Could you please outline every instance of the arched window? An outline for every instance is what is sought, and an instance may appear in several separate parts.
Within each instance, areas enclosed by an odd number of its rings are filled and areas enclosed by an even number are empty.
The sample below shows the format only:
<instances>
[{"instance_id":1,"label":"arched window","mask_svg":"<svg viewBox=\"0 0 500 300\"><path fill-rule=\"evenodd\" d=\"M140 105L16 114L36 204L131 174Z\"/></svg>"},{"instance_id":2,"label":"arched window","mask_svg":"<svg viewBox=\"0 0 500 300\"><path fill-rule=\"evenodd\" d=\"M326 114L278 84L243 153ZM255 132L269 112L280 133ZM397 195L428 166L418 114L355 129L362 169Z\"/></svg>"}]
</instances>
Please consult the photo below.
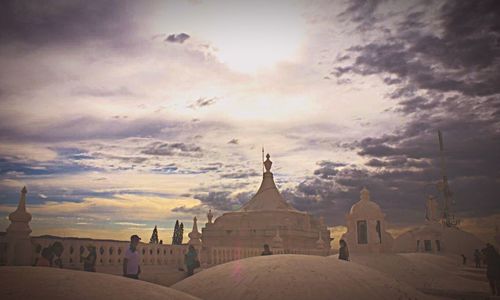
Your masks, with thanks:
<instances>
[{"instance_id":1,"label":"arched window","mask_svg":"<svg viewBox=\"0 0 500 300\"><path fill-rule=\"evenodd\" d=\"M358 244L366 244L368 243L367 228L367 224L366 220L359 220L361 221L357 221L357 238Z\"/></svg>"},{"instance_id":2,"label":"arched window","mask_svg":"<svg viewBox=\"0 0 500 300\"><path fill-rule=\"evenodd\" d=\"M436 249L439 253L441 251L441 247L440 240L435 240L436 245Z\"/></svg>"},{"instance_id":3,"label":"arched window","mask_svg":"<svg viewBox=\"0 0 500 300\"><path fill-rule=\"evenodd\" d=\"M424 250L427 252L431 252L432 250L432 244L431 240L424 240Z\"/></svg>"},{"instance_id":4,"label":"arched window","mask_svg":"<svg viewBox=\"0 0 500 300\"><path fill-rule=\"evenodd\" d=\"M382 242L382 237L381 226L381 222L378 220L377 219L376 229L378 236L380 245Z\"/></svg>"}]
</instances>

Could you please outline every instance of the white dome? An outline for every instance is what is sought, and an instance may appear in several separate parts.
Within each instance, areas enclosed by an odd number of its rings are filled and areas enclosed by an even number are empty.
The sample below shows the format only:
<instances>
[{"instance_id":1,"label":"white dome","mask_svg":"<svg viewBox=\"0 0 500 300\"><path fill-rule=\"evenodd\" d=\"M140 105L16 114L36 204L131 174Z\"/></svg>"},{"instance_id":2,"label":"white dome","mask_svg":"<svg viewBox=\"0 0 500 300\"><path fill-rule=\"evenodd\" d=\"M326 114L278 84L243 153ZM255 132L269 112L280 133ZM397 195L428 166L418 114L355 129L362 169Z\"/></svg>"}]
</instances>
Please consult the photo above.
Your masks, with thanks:
<instances>
[{"instance_id":1,"label":"white dome","mask_svg":"<svg viewBox=\"0 0 500 300\"><path fill-rule=\"evenodd\" d=\"M350 211L350 215L355 216L383 216L383 214L379 205L372 201L368 200L369 201L360 200L352 206Z\"/></svg>"},{"instance_id":2,"label":"white dome","mask_svg":"<svg viewBox=\"0 0 500 300\"><path fill-rule=\"evenodd\" d=\"M89 299L96 300L104 299L135 300L140 299L157 300L164 299L187 300L194 300L199 298L172 289L143 281L131 279L119 276L105 274L44 267L1 267L0 280L2 287L0 290L0 299L5 300L23 299L38 300L61 300L65 299L80 300L85 300Z\"/></svg>"},{"instance_id":3,"label":"white dome","mask_svg":"<svg viewBox=\"0 0 500 300\"><path fill-rule=\"evenodd\" d=\"M383 218L384 216L380 207L378 204L370 200L370 195L369 191L364 187L361 192L361 199L352 206L350 210L350 217L361 217L365 218L368 217L379 218Z\"/></svg>"},{"instance_id":4,"label":"white dome","mask_svg":"<svg viewBox=\"0 0 500 300\"><path fill-rule=\"evenodd\" d=\"M426 290L434 294L438 294L444 297L455 298L459 295L471 295L481 293L488 293L488 289L486 283L473 277L469 279L466 274L461 263L462 258L458 256L448 256L423 253L407 253L405 254L355 254L350 256L351 262L365 266L379 271L389 276L420 290ZM479 279L487 279L480 273L476 273ZM330 256L331 260L337 257Z\"/></svg>"},{"instance_id":5,"label":"white dome","mask_svg":"<svg viewBox=\"0 0 500 300\"><path fill-rule=\"evenodd\" d=\"M215 299L288 299L305 299L316 300L329 299L429 299L426 295L405 284L396 281L379 272L360 265L325 257L300 255L273 255L271 256L261 256L235 261L210 268L175 284L172 288L192 294L206 300Z\"/></svg>"}]
</instances>

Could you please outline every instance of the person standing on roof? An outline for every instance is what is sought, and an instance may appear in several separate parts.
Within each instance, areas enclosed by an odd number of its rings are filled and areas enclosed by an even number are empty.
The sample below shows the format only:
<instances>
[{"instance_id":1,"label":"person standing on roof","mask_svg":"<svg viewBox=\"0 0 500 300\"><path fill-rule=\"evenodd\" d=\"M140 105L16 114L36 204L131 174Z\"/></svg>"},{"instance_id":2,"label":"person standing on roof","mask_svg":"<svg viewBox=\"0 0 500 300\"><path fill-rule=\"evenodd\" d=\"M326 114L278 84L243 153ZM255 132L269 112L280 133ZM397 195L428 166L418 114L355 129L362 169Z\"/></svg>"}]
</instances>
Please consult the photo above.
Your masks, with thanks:
<instances>
[{"instance_id":1,"label":"person standing on roof","mask_svg":"<svg viewBox=\"0 0 500 300\"><path fill-rule=\"evenodd\" d=\"M139 252L137 249L138 244L141 239L138 235L132 235L130 239L130 246L125 253L125 257L123 261L123 276L135 279L139 279L139 276L141 272L140 264L139 266L140 258Z\"/></svg>"}]
</instances>

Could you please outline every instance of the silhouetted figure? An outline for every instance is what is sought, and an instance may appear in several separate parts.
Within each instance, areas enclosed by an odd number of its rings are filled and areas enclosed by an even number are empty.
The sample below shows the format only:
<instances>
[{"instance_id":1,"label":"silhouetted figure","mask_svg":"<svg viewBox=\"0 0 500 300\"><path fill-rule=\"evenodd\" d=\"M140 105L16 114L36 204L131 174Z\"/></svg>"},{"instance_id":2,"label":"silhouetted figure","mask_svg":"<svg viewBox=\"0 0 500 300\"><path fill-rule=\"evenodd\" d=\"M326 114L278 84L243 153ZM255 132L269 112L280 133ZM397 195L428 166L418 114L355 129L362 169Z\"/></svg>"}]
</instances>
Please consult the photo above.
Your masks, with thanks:
<instances>
[{"instance_id":1,"label":"silhouetted figure","mask_svg":"<svg viewBox=\"0 0 500 300\"><path fill-rule=\"evenodd\" d=\"M64 248L61 242L54 242L51 247L51 248L53 255L53 260L51 266L62 268L63 268L63 266L61 256L64 250Z\"/></svg>"},{"instance_id":2,"label":"silhouetted figure","mask_svg":"<svg viewBox=\"0 0 500 300\"><path fill-rule=\"evenodd\" d=\"M481 263L486 266L486 247L480 250L480 252L481 255L480 256L481 260L479 260L483 262Z\"/></svg>"},{"instance_id":3,"label":"silhouetted figure","mask_svg":"<svg viewBox=\"0 0 500 300\"><path fill-rule=\"evenodd\" d=\"M53 255L51 247L49 246L50 247L43 248L41 252L41 256L38 259L36 263L36 266L49 267L52 265L52 261Z\"/></svg>"},{"instance_id":4,"label":"silhouetted figure","mask_svg":"<svg viewBox=\"0 0 500 300\"><path fill-rule=\"evenodd\" d=\"M487 269L486 275L493 295L500 296L500 256L496 250L492 245L488 243L485 249Z\"/></svg>"},{"instance_id":5,"label":"silhouetted figure","mask_svg":"<svg viewBox=\"0 0 500 300\"><path fill-rule=\"evenodd\" d=\"M88 245L87 248L89 252L89 254L85 257L82 256L83 260L83 270L89 272L96 272L96 260L97 258L96 247L92 245Z\"/></svg>"},{"instance_id":6,"label":"silhouetted figure","mask_svg":"<svg viewBox=\"0 0 500 300\"><path fill-rule=\"evenodd\" d=\"M271 252L268 244L264 244L264 250L261 254L261 256L263 256L272 255L273 253Z\"/></svg>"},{"instance_id":7,"label":"silhouetted figure","mask_svg":"<svg viewBox=\"0 0 500 300\"><path fill-rule=\"evenodd\" d=\"M461 254L462 260L463 265L466 265L467 261L467 257L463 254Z\"/></svg>"},{"instance_id":8,"label":"silhouetted figure","mask_svg":"<svg viewBox=\"0 0 500 300\"><path fill-rule=\"evenodd\" d=\"M341 239L339 242L340 247L339 250L339 255L338 257L339 259L349 261L349 253L347 244L345 240Z\"/></svg>"},{"instance_id":9,"label":"silhouetted figure","mask_svg":"<svg viewBox=\"0 0 500 300\"><path fill-rule=\"evenodd\" d=\"M141 269L139 264L140 260L139 253L137 250L137 246L141 238L136 235L132 235L130 239L131 240L129 249L127 249L123 263L123 276L130 278L137 279L139 278L139 274L141 273Z\"/></svg>"},{"instance_id":10,"label":"silhouetted figure","mask_svg":"<svg viewBox=\"0 0 500 300\"><path fill-rule=\"evenodd\" d=\"M39 260L41 256L42 246L39 244L38 243L35 249L35 251L37 255L35 258L35 260L33 264L33 266L37 266L38 264L38 260Z\"/></svg>"},{"instance_id":11,"label":"silhouetted figure","mask_svg":"<svg viewBox=\"0 0 500 300\"><path fill-rule=\"evenodd\" d=\"M474 258L475 266L476 268L480 268L481 266L481 254L479 250L477 249L475 249L474 254Z\"/></svg>"},{"instance_id":12,"label":"silhouetted figure","mask_svg":"<svg viewBox=\"0 0 500 300\"><path fill-rule=\"evenodd\" d=\"M197 253L193 245L189 245L188 251L185 255L185 263L187 270L187 275L188 277L194 274L194 269L200 267L200 262L199 262Z\"/></svg>"}]
</instances>

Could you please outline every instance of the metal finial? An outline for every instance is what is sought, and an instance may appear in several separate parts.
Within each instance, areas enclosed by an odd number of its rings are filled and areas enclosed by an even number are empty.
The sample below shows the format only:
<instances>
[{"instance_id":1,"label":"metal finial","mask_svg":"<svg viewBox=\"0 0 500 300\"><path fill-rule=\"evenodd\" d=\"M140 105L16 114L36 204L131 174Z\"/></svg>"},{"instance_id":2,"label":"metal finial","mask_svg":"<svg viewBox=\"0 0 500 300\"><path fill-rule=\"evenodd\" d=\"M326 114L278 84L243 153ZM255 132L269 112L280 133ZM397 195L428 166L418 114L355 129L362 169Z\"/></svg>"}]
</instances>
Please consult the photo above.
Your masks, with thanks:
<instances>
[{"instance_id":1,"label":"metal finial","mask_svg":"<svg viewBox=\"0 0 500 300\"><path fill-rule=\"evenodd\" d=\"M265 165L266 172L270 172L271 166L272 166L272 162L270 160L270 155L268 154L267 153L266 158L267 158L265 162L264 163L264 167Z\"/></svg>"}]
</instances>

